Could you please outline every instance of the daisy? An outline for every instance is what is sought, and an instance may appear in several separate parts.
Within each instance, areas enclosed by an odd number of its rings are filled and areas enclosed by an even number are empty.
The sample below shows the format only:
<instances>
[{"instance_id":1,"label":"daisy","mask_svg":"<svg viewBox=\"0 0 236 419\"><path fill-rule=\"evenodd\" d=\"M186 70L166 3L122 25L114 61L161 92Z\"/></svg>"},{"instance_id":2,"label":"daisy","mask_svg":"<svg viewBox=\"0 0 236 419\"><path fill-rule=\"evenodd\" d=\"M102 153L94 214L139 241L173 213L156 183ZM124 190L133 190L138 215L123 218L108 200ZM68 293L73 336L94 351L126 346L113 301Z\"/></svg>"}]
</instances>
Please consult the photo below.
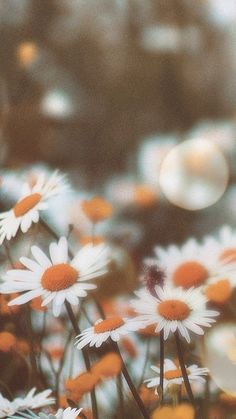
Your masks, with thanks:
<instances>
[{"instance_id":1,"label":"daisy","mask_svg":"<svg viewBox=\"0 0 236 419\"><path fill-rule=\"evenodd\" d=\"M23 304L41 295L43 307L52 302L53 307L53 313L56 317L60 314L63 303L66 301L73 305L79 305L79 298L87 296L87 290L95 289L97 285L87 283L87 281L107 273L108 255L107 247L102 244L97 246L87 245L80 249L70 262L68 258L68 243L66 238L62 237L58 242L51 243L49 247L50 259L38 246L32 246L31 251L35 260L24 257L20 258L20 262L27 268L23 270L14 269L7 272L4 279L4 282L0 288L2 293L8 294L13 292L24 293L8 303L10 306Z\"/></svg>"},{"instance_id":2,"label":"daisy","mask_svg":"<svg viewBox=\"0 0 236 419\"><path fill-rule=\"evenodd\" d=\"M176 384L177 385L181 385L184 381L180 367L177 367L175 363L169 359L164 359L164 366L163 387L165 391L166 389L172 385ZM207 368L200 368L196 365L192 365L186 368L188 377L190 383L195 382L205 383L205 378L201 377L204 375L207 375L209 371ZM158 375L157 377L145 380L148 388L156 388L155 392L157 393L157 388L160 384L160 368L151 365L151 369Z\"/></svg>"},{"instance_id":3,"label":"daisy","mask_svg":"<svg viewBox=\"0 0 236 419\"><path fill-rule=\"evenodd\" d=\"M56 170L48 179L45 179L45 175L42 173L38 178L36 182L32 188L27 182L23 185L20 199L16 203L13 208L0 214L0 245L5 239L9 240L14 237L20 228L23 233L27 232L33 223L38 223L40 212L48 208L48 199L55 195L59 194L62 190L66 188L65 176L58 173Z\"/></svg>"},{"instance_id":4,"label":"daisy","mask_svg":"<svg viewBox=\"0 0 236 419\"><path fill-rule=\"evenodd\" d=\"M130 303L139 315L137 319L145 322L148 324L156 324L156 332L164 331L164 339L166 340L171 332L173 333L177 331L189 342L190 342L189 330L199 335L203 335L204 332L201 326L210 327L216 320L212 318L219 314L218 312L206 309L206 305L207 299L202 293L200 289L191 288L187 290L180 288L175 288L168 286L162 288L156 285L155 289L157 297L152 296L148 291L144 290L137 291L136 294L139 298L138 300L134 300Z\"/></svg>"},{"instance_id":5,"label":"daisy","mask_svg":"<svg viewBox=\"0 0 236 419\"><path fill-rule=\"evenodd\" d=\"M54 414L46 414L42 412L38 413L40 414L35 414L34 412L28 411L25 413L19 413L19 415L10 416L11 419L19 419L23 418L30 419L76 419L83 409L77 409L75 408L73 409L69 407L65 409L60 409Z\"/></svg>"},{"instance_id":6,"label":"daisy","mask_svg":"<svg viewBox=\"0 0 236 419\"><path fill-rule=\"evenodd\" d=\"M189 239L184 245L180 247L173 245L166 248L156 247L155 251L157 258L155 262L159 267L165 271L167 280L174 286L186 288L205 286L213 278L223 278L227 277L232 284L236 285L236 263L225 264L220 261L217 256L219 254L216 240L208 237L205 241L203 245L201 245L194 239ZM148 264L153 263L153 259L152 261L147 261Z\"/></svg>"},{"instance_id":7,"label":"daisy","mask_svg":"<svg viewBox=\"0 0 236 419\"><path fill-rule=\"evenodd\" d=\"M211 245L218 252L218 256L219 260L223 263L229 263L236 262L236 231L234 230L229 226L225 225L219 230L216 241L215 239L211 240L208 236L206 240L208 246Z\"/></svg>"},{"instance_id":8,"label":"daisy","mask_svg":"<svg viewBox=\"0 0 236 419\"><path fill-rule=\"evenodd\" d=\"M131 320L125 319L119 316L115 316L105 319L106 320L99 319L93 326L86 329L79 335L75 338L77 339L76 344L77 348L81 349L87 345L91 346L99 347L106 341L110 338L115 342L119 341L121 337L128 334L129 332L137 330L143 326L142 322Z\"/></svg>"},{"instance_id":9,"label":"daisy","mask_svg":"<svg viewBox=\"0 0 236 419\"><path fill-rule=\"evenodd\" d=\"M35 395L36 389L34 388L29 391L25 398L15 398L12 402L2 396L0 392L0 418L4 418L7 416L15 414L17 412L22 411L28 409L35 409L54 404L55 401L54 398L49 397L52 391L48 389Z\"/></svg>"}]
</instances>

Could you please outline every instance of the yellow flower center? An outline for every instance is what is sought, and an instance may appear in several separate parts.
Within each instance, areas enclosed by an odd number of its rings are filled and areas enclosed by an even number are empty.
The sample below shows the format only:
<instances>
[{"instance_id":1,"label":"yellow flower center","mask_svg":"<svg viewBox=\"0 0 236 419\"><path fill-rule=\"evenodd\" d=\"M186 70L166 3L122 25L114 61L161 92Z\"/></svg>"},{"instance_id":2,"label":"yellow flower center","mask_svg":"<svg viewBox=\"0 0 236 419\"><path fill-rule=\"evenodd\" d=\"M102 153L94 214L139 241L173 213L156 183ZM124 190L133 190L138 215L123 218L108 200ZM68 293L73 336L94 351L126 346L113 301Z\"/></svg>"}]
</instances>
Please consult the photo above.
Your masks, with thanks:
<instances>
[{"instance_id":1,"label":"yellow flower center","mask_svg":"<svg viewBox=\"0 0 236 419\"><path fill-rule=\"evenodd\" d=\"M176 320L180 320L180 321L185 319L189 316L190 312L190 310L189 306L185 303L179 300L171 299L173 300L169 300L163 301L158 305L157 309L159 314L166 319L172 321Z\"/></svg>"},{"instance_id":2,"label":"yellow flower center","mask_svg":"<svg viewBox=\"0 0 236 419\"><path fill-rule=\"evenodd\" d=\"M182 264L177 268L173 274L173 282L174 282L176 286L180 286L184 288L189 288L193 286L199 286L203 284L206 280L208 276L208 273L206 269L203 265L198 262L194 261L189 261Z\"/></svg>"},{"instance_id":3,"label":"yellow flower center","mask_svg":"<svg viewBox=\"0 0 236 419\"><path fill-rule=\"evenodd\" d=\"M226 248L221 254L219 258L221 261L229 263L234 262L236 262L236 248Z\"/></svg>"},{"instance_id":4,"label":"yellow flower center","mask_svg":"<svg viewBox=\"0 0 236 419\"><path fill-rule=\"evenodd\" d=\"M94 326L94 332L99 334L100 333L109 332L107 331L112 331L120 327L125 324L124 320L120 317L116 316L118 317L114 317L106 319L100 322Z\"/></svg>"},{"instance_id":5,"label":"yellow flower center","mask_svg":"<svg viewBox=\"0 0 236 419\"><path fill-rule=\"evenodd\" d=\"M18 217L25 215L26 213L36 206L41 199L42 198L41 194L37 193L35 193L28 196L27 196L18 202L16 204L13 209L15 216Z\"/></svg>"},{"instance_id":6,"label":"yellow flower center","mask_svg":"<svg viewBox=\"0 0 236 419\"><path fill-rule=\"evenodd\" d=\"M182 373L181 369L174 369L176 370L171 370L167 371L164 373L164 377L166 380L170 380L178 378L181 378L182 377Z\"/></svg>"},{"instance_id":7,"label":"yellow flower center","mask_svg":"<svg viewBox=\"0 0 236 419\"><path fill-rule=\"evenodd\" d=\"M233 291L232 287L230 283L227 279L222 279L215 283L210 285L206 288L205 293L208 299L213 302L220 304L222 304L226 302L230 299L231 296Z\"/></svg>"},{"instance_id":8,"label":"yellow flower center","mask_svg":"<svg viewBox=\"0 0 236 419\"><path fill-rule=\"evenodd\" d=\"M58 291L69 288L71 286L77 281L78 275L79 274L77 270L70 266L69 264L68 264L63 263L52 266L45 270L41 279L41 285L42 285L44 289L51 291Z\"/></svg>"}]
</instances>

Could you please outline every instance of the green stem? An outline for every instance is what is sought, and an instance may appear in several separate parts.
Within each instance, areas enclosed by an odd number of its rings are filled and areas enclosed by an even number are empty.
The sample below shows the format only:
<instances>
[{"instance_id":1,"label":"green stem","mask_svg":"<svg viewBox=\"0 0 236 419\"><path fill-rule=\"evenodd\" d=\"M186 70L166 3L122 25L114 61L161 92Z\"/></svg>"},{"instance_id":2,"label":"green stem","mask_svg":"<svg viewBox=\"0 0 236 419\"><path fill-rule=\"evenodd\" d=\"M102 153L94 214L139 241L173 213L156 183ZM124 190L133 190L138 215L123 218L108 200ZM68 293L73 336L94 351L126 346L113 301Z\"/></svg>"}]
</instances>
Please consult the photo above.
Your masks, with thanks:
<instances>
[{"instance_id":1,"label":"green stem","mask_svg":"<svg viewBox=\"0 0 236 419\"><path fill-rule=\"evenodd\" d=\"M131 378L124 362L118 346L117 343L116 343L112 341L112 345L114 349L120 357L122 362L122 372L125 379L134 398L137 404L144 419L150 419L148 412L146 410L145 406L138 393L135 387Z\"/></svg>"},{"instance_id":2,"label":"green stem","mask_svg":"<svg viewBox=\"0 0 236 419\"><path fill-rule=\"evenodd\" d=\"M68 316L70 320L74 330L76 334L77 335L81 334L79 327L77 322L70 304L68 301L65 301L65 305L67 310ZM96 397L95 390L93 389L90 394L91 394L91 400L93 415L94 419L99 419L98 412L97 402ZM89 372L91 368L89 357L86 349L84 348L83 347L82 352L82 353L87 371Z\"/></svg>"}]
</instances>

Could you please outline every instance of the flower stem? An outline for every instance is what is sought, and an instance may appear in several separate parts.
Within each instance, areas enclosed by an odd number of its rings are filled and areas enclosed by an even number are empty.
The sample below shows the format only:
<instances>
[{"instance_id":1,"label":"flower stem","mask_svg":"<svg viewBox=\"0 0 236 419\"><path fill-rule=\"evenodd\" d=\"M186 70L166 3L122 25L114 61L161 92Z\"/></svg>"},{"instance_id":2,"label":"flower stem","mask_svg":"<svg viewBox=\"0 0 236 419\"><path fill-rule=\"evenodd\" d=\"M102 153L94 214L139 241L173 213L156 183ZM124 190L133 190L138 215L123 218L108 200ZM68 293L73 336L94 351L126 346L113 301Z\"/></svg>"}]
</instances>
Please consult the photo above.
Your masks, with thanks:
<instances>
[{"instance_id":1,"label":"flower stem","mask_svg":"<svg viewBox=\"0 0 236 419\"><path fill-rule=\"evenodd\" d=\"M138 388L139 387L143 384L143 383L148 362L149 361L150 351L151 341L151 337L148 337L146 345L146 350L144 363L141 376L140 379Z\"/></svg>"},{"instance_id":2,"label":"flower stem","mask_svg":"<svg viewBox=\"0 0 236 419\"><path fill-rule=\"evenodd\" d=\"M148 419L150 418L148 412L147 412L142 400L141 399L135 387L131 378L124 362L118 346L117 343L116 343L112 341L112 345L114 349L120 357L122 362L122 372L125 379L136 402L144 419Z\"/></svg>"},{"instance_id":3,"label":"flower stem","mask_svg":"<svg viewBox=\"0 0 236 419\"><path fill-rule=\"evenodd\" d=\"M123 387L122 376L120 373L117 377L117 387L119 399L119 413L121 418L125 418L124 401Z\"/></svg>"},{"instance_id":4,"label":"flower stem","mask_svg":"<svg viewBox=\"0 0 236 419\"><path fill-rule=\"evenodd\" d=\"M181 342L178 331L174 332L176 343L179 361L186 390L190 401L197 411L197 408L194 397L192 391L188 376L184 361L181 344Z\"/></svg>"},{"instance_id":5,"label":"flower stem","mask_svg":"<svg viewBox=\"0 0 236 419\"><path fill-rule=\"evenodd\" d=\"M76 335L79 335L81 332L78 325L72 309L70 303L67 301L65 301L65 305L67 310L68 316L70 320ZM93 389L90 394L91 394L91 400L93 415L94 419L99 419L97 403L96 397L95 390ZM89 357L86 349L84 348L83 347L82 352L82 353L87 371L90 371L91 367Z\"/></svg>"},{"instance_id":6,"label":"flower stem","mask_svg":"<svg viewBox=\"0 0 236 419\"><path fill-rule=\"evenodd\" d=\"M161 405L163 401L164 390L163 386L164 378L164 333L162 329L160 332L160 388L161 392L160 403Z\"/></svg>"}]
</instances>

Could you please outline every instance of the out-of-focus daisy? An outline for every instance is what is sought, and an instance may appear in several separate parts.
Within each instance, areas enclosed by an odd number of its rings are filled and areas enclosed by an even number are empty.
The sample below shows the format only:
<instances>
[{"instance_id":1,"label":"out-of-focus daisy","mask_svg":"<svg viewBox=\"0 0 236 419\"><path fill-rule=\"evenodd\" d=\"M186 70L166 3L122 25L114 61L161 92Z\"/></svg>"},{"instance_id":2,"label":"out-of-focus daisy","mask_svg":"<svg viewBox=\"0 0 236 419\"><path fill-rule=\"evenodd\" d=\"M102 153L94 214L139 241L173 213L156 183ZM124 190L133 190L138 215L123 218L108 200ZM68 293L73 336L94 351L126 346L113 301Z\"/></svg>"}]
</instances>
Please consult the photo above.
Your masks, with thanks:
<instances>
[{"instance_id":1,"label":"out-of-focus daisy","mask_svg":"<svg viewBox=\"0 0 236 419\"><path fill-rule=\"evenodd\" d=\"M87 345L92 346L100 347L104 342L110 338L116 342L123 336L129 333L129 332L137 330L143 326L142 322L137 321L133 320L128 320L118 316L113 316L115 317L108 318L104 320L100 319L93 326L86 329L79 335L77 336L76 345L78 349L81 349Z\"/></svg>"},{"instance_id":2,"label":"out-of-focus daisy","mask_svg":"<svg viewBox=\"0 0 236 419\"><path fill-rule=\"evenodd\" d=\"M180 367L177 367L173 361L169 359L164 359L164 369L163 386L165 391L169 386L176 384L177 385L181 385L184 381ZM200 368L196 365L190 365L192 366L186 367L189 381L189 383L198 381L201 382L205 382L205 378L201 377L208 374L208 368ZM160 368L151 365L151 369L156 373L157 373L157 377L145 380L148 388L156 388L156 393L158 387L160 383Z\"/></svg>"},{"instance_id":3,"label":"out-of-focus daisy","mask_svg":"<svg viewBox=\"0 0 236 419\"><path fill-rule=\"evenodd\" d=\"M44 210L48 208L48 199L55 195L59 194L67 186L64 175L59 174L56 170L47 180L44 174L41 174L38 178L35 184L31 187L29 183L25 183L22 188L22 193L20 198L13 208L0 214L0 245L5 239L9 240L14 237L19 229L20 228L23 233L26 233L33 223L37 223L39 220L40 211Z\"/></svg>"},{"instance_id":4,"label":"out-of-focus daisy","mask_svg":"<svg viewBox=\"0 0 236 419\"><path fill-rule=\"evenodd\" d=\"M155 248L157 258L156 263L163 269L165 270L167 280L172 284L187 289L193 287L205 286L213 278L229 278L230 282L236 284L236 264L223 264L218 260L215 248L209 240L203 245L198 244L196 240L190 238L184 245L180 247L173 245L170 246L165 249L160 247Z\"/></svg>"},{"instance_id":5,"label":"out-of-focus daisy","mask_svg":"<svg viewBox=\"0 0 236 419\"><path fill-rule=\"evenodd\" d=\"M217 253L218 251L218 256L220 260L221 261L228 264L234 262L236 262L236 231L234 230L229 226L223 226L219 231L217 236L217 240L213 241L211 241L211 246L215 246ZM209 237L208 240L210 240Z\"/></svg>"},{"instance_id":6,"label":"out-of-focus daisy","mask_svg":"<svg viewBox=\"0 0 236 419\"><path fill-rule=\"evenodd\" d=\"M120 356L115 352L110 352L101 357L97 362L92 365L91 372L96 375L100 378L102 379L106 378L110 378L116 376L121 372L122 368L122 360Z\"/></svg>"},{"instance_id":7,"label":"out-of-focus daisy","mask_svg":"<svg viewBox=\"0 0 236 419\"><path fill-rule=\"evenodd\" d=\"M11 416L11 419L18 419L22 418L31 419L76 419L83 409L81 407L80 409L72 408L69 407L65 409L60 409L54 414L46 414L42 412L38 413L40 414L35 414L34 412L30 411L20 413L17 415Z\"/></svg>"},{"instance_id":8,"label":"out-of-focus daisy","mask_svg":"<svg viewBox=\"0 0 236 419\"><path fill-rule=\"evenodd\" d=\"M39 296L42 296L42 306L49 304L52 300L53 306L53 312L56 317L60 314L63 303L67 300L71 305L79 305L79 298L87 296L87 290L95 289L97 285L86 282L90 280L107 273L108 254L107 247L103 245L96 246L88 245L80 249L70 262L68 258L68 243L66 238L62 237L58 242L51 243L49 248L50 258L37 246L32 246L31 251L36 261L23 256L20 260L27 270L22 270L14 269L7 272L4 279L5 280L1 287L1 293L26 292L10 302L9 305L18 305L23 304Z\"/></svg>"},{"instance_id":9,"label":"out-of-focus daisy","mask_svg":"<svg viewBox=\"0 0 236 419\"><path fill-rule=\"evenodd\" d=\"M112 205L107 201L100 197L94 197L93 199L87 200L82 201L81 206L82 209L84 213L92 223L96 223L100 221L102 221L110 217L111 217L113 210Z\"/></svg>"},{"instance_id":10,"label":"out-of-focus daisy","mask_svg":"<svg viewBox=\"0 0 236 419\"><path fill-rule=\"evenodd\" d=\"M171 332L179 331L182 336L190 343L189 331L202 336L205 333L201 326L210 327L215 321L214 317L220 314L216 311L206 309L206 305L207 299L202 293L200 289L191 288L187 290L183 290L182 288L173 288L166 286L162 288L158 286L155 289L157 297L152 296L148 291L144 290L137 291L136 294L139 298L138 300L134 300L130 303L139 315L137 319L143 321L147 322L147 324L156 324L156 332L164 331L164 339L166 340Z\"/></svg>"},{"instance_id":11,"label":"out-of-focus daisy","mask_svg":"<svg viewBox=\"0 0 236 419\"><path fill-rule=\"evenodd\" d=\"M48 397L51 395L52 391L48 389L35 395L36 389L34 388L29 391L25 398L15 398L12 402L5 398L0 394L0 418L4 418L10 415L14 415L17 412L23 411L27 409L36 409L53 404L55 402L54 398Z\"/></svg>"}]
</instances>

